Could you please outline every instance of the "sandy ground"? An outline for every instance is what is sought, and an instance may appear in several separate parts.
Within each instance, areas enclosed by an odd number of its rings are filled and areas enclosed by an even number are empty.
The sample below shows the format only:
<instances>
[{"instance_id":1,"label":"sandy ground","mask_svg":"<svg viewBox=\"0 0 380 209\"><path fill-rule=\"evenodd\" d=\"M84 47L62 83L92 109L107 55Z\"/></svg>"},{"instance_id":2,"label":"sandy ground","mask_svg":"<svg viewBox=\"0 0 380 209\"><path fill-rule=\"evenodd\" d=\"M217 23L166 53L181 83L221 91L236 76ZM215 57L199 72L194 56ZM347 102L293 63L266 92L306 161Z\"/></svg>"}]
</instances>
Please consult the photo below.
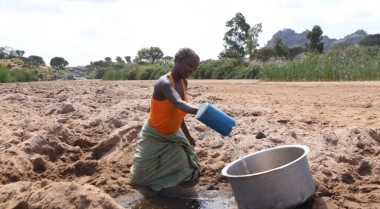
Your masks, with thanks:
<instances>
[{"instance_id":1,"label":"sandy ground","mask_svg":"<svg viewBox=\"0 0 380 209\"><path fill-rule=\"evenodd\" d=\"M134 198L138 192L128 184L128 176L142 123L147 117L150 98L154 81L131 81L109 82L93 81L64 81L9 84L0 84L0 208L124 208L117 199L121 196ZM236 119L237 124L231 134L231 138L245 155L261 150L282 145L297 144L307 145L310 149L308 159L313 179L316 185L316 193L310 208L380 208L380 82L311 82L289 83L262 82L255 80L207 81L189 80L189 101L196 105L208 102L228 113ZM221 170L229 163L235 160L237 156L229 144L218 135L212 135L197 141L196 150L200 160L202 177L195 187L198 191L232 191L227 178L221 175ZM198 139L203 137L202 133L211 130L188 114L186 120L193 137Z\"/></svg>"}]
</instances>

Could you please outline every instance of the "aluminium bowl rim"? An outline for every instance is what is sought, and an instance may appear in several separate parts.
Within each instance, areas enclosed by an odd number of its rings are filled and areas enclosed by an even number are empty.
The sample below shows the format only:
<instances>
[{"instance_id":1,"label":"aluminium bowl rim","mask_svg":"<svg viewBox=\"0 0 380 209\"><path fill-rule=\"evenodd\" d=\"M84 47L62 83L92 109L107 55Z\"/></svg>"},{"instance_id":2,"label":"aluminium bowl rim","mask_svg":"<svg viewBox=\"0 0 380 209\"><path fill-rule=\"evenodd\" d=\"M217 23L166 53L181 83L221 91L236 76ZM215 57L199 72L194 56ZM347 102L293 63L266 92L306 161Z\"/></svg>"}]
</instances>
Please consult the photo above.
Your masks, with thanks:
<instances>
[{"instance_id":1,"label":"aluminium bowl rim","mask_svg":"<svg viewBox=\"0 0 380 209\"><path fill-rule=\"evenodd\" d=\"M257 176L268 173L276 171L284 168L299 161L305 157L306 157L310 150L308 146L304 145L295 144L293 145L284 145L266 149L258 151L243 157L244 159L253 155L256 155L273 150L279 149L294 148L300 148L304 150L304 152L301 156L294 160L288 163L278 167L260 172L243 175L232 175L227 173L227 170L233 165L239 162L240 160L241 159L237 159L230 163L222 169L222 175L230 178L241 178L253 176Z\"/></svg>"}]
</instances>

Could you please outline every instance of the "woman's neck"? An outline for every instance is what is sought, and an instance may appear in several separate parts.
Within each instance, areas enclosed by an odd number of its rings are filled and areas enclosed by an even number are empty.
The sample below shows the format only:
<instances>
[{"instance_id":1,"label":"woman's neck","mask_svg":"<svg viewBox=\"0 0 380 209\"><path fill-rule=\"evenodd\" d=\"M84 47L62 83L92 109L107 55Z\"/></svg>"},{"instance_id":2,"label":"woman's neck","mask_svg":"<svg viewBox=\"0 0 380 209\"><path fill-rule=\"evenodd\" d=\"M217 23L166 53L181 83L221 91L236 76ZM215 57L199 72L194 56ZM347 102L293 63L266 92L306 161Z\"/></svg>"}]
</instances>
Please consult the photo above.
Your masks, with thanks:
<instances>
[{"instance_id":1,"label":"woman's neck","mask_svg":"<svg viewBox=\"0 0 380 209\"><path fill-rule=\"evenodd\" d=\"M180 78L179 73L174 67L171 71L171 72L174 82L176 82L176 83L180 81Z\"/></svg>"}]
</instances>

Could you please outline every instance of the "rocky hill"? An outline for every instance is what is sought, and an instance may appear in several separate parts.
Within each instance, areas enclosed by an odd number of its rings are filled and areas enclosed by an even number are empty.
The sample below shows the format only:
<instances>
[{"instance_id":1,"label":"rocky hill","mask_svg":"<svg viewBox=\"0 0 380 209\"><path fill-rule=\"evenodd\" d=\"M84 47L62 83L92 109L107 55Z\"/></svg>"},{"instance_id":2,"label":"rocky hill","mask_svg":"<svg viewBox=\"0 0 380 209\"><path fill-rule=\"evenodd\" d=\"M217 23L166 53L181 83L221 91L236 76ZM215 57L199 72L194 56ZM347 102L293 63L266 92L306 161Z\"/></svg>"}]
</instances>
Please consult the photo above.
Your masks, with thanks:
<instances>
[{"instance_id":1,"label":"rocky hill","mask_svg":"<svg viewBox=\"0 0 380 209\"><path fill-rule=\"evenodd\" d=\"M289 47L290 48L295 47L299 47L299 46L303 47L308 40L306 36L309 31L310 30L307 30L301 33L296 33L294 30L290 29L284 29L279 31L272 36L271 40L268 41L266 45L268 47L274 47L276 38L281 38L283 43ZM360 41L368 35L364 30L357 30L357 31L353 33L348 35L341 39L330 38L327 36L322 36L324 44L324 51L327 51L334 47L338 47L344 45L350 45L358 43Z\"/></svg>"}]
</instances>

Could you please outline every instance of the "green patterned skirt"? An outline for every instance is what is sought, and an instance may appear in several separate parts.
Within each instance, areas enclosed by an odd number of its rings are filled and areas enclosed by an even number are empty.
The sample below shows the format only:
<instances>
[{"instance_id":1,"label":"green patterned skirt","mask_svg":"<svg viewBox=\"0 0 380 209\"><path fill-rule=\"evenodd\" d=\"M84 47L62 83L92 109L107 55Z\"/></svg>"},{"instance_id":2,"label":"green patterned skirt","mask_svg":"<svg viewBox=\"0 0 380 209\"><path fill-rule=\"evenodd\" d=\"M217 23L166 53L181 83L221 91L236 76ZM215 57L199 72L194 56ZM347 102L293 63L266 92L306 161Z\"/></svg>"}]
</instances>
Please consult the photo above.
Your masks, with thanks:
<instances>
[{"instance_id":1,"label":"green patterned skirt","mask_svg":"<svg viewBox=\"0 0 380 209\"><path fill-rule=\"evenodd\" d=\"M146 120L140 134L140 140L135 153L134 163L133 164L130 171L130 183L141 186L146 186L155 191L160 191L161 189L175 186L183 182L190 181L195 181L199 176L199 169L198 158L193 147L191 146L181 130L171 135L165 135L160 133L150 125Z\"/></svg>"}]
</instances>

